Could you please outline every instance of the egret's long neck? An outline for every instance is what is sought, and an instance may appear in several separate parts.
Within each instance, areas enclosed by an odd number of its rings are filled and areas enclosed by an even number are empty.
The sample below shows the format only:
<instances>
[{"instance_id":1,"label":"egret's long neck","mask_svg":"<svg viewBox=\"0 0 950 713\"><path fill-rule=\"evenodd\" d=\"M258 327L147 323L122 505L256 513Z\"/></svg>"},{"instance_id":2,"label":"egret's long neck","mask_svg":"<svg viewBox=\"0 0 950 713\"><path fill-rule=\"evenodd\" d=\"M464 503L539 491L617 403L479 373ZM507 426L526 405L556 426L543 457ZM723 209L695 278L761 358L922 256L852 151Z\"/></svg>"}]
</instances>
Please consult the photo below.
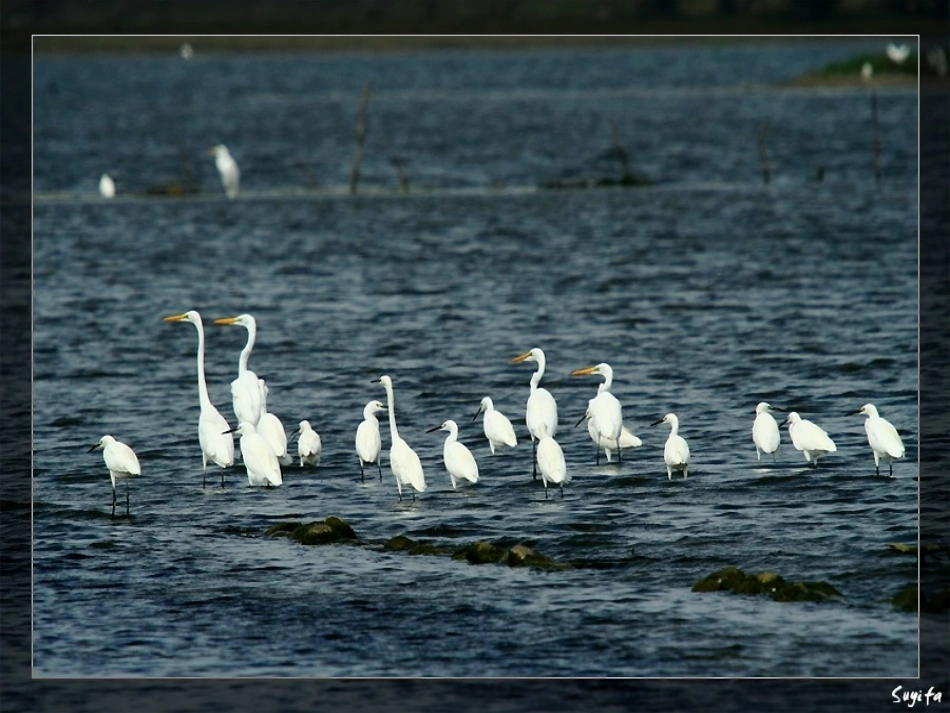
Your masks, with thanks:
<instances>
[{"instance_id":1,"label":"egret's long neck","mask_svg":"<svg viewBox=\"0 0 950 713\"><path fill-rule=\"evenodd\" d=\"M399 438L395 420L394 405L394 396L392 386L389 384L384 384L387 394L389 421L392 441L394 442Z\"/></svg>"},{"instance_id":2,"label":"egret's long neck","mask_svg":"<svg viewBox=\"0 0 950 713\"><path fill-rule=\"evenodd\" d=\"M604 381L598 388L598 393L605 391L609 391L612 385L612 381L613 375L611 369L603 367L601 372L604 377Z\"/></svg>"},{"instance_id":3,"label":"egret's long neck","mask_svg":"<svg viewBox=\"0 0 950 713\"><path fill-rule=\"evenodd\" d=\"M458 433L458 427L453 427L449 429L449 435L446 437L445 444L448 445L457 441Z\"/></svg>"},{"instance_id":4,"label":"egret's long neck","mask_svg":"<svg viewBox=\"0 0 950 713\"><path fill-rule=\"evenodd\" d=\"M202 322L195 323L198 334L197 369L198 377L199 399L202 409L206 409L212 406L207 390L204 365L205 353L204 333Z\"/></svg>"},{"instance_id":5,"label":"egret's long neck","mask_svg":"<svg viewBox=\"0 0 950 713\"><path fill-rule=\"evenodd\" d=\"M538 367L531 379L530 384L530 389L532 393L537 389L543 376L545 369L545 362L543 357L537 358Z\"/></svg>"},{"instance_id":6,"label":"egret's long neck","mask_svg":"<svg viewBox=\"0 0 950 713\"><path fill-rule=\"evenodd\" d=\"M671 427L670 438L672 438L678 435L678 420L671 420L670 423Z\"/></svg>"},{"instance_id":7,"label":"egret's long neck","mask_svg":"<svg viewBox=\"0 0 950 713\"><path fill-rule=\"evenodd\" d=\"M241 352L239 362L239 375L244 373L247 369L248 365L248 361L254 347L256 336L256 328L251 325L247 325L248 335L247 343Z\"/></svg>"}]
</instances>

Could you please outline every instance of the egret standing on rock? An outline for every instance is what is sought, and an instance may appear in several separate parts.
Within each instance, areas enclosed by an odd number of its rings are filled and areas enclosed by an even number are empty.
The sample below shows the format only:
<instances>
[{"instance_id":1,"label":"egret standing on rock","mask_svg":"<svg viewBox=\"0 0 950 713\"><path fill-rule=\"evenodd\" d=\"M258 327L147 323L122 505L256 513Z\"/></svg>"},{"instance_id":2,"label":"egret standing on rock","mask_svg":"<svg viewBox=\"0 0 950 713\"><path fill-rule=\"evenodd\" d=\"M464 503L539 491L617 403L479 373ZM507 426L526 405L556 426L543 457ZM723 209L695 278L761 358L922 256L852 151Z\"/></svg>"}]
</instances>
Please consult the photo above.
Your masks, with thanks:
<instances>
[{"instance_id":1,"label":"egret standing on rock","mask_svg":"<svg viewBox=\"0 0 950 713\"><path fill-rule=\"evenodd\" d=\"M214 320L214 324L241 326L246 328L248 334L246 344L240 353L237 378L231 382L233 409L238 422L246 421L252 424L258 424L261 416L261 395L258 376L248 368L248 362L256 341L256 321L254 317L248 314L242 314L235 317L223 318Z\"/></svg>"},{"instance_id":2,"label":"egret standing on rock","mask_svg":"<svg viewBox=\"0 0 950 713\"><path fill-rule=\"evenodd\" d=\"M209 149L208 154L215 156L215 164L220 176L223 187L228 198L232 199L238 196L240 180L240 172L237 164L229 152L226 146L219 144Z\"/></svg>"},{"instance_id":3,"label":"egret standing on rock","mask_svg":"<svg viewBox=\"0 0 950 713\"><path fill-rule=\"evenodd\" d=\"M211 402L206 385L204 365L204 334L201 316L197 311L192 310L186 313L164 318L164 321L175 322L185 321L194 324L198 333L198 341L197 364L200 410L198 429L199 433L199 442L202 450L203 472L203 488L205 485L205 476L208 460L224 468L232 466L234 462L234 447L233 438L224 434L230 430L229 424ZM222 488L224 484L224 475L222 471L221 480Z\"/></svg>"},{"instance_id":4,"label":"egret standing on rock","mask_svg":"<svg viewBox=\"0 0 950 713\"><path fill-rule=\"evenodd\" d=\"M311 426L308 420L304 420L299 423L298 429L293 432L292 436L298 436L297 449L301 468L305 465L319 466L322 453L322 444L320 436Z\"/></svg>"},{"instance_id":5,"label":"egret standing on rock","mask_svg":"<svg viewBox=\"0 0 950 713\"><path fill-rule=\"evenodd\" d=\"M141 475L141 469L136 455L128 445L117 440L110 435L105 435L93 446L88 450L91 452L99 449L103 449L103 457L110 474L113 495L112 502L112 518L115 518L116 494L116 482L118 478L126 481L126 487L127 517L130 517L130 504L129 479Z\"/></svg>"},{"instance_id":6,"label":"egret standing on rock","mask_svg":"<svg viewBox=\"0 0 950 713\"><path fill-rule=\"evenodd\" d=\"M752 429L752 435L757 453L757 458L760 462L762 452L773 455L773 463L775 460L775 454L780 443L780 432L777 423L770 413L772 406L766 402L760 402L755 409L756 416Z\"/></svg>"},{"instance_id":7,"label":"egret standing on rock","mask_svg":"<svg viewBox=\"0 0 950 713\"><path fill-rule=\"evenodd\" d=\"M532 439L533 451L533 479L537 479L537 447L543 430L551 439L556 435L558 423L556 402L550 392L539 385L544 373L546 364L544 352L539 348L533 348L529 351L512 359L512 363L519 363L525 361L535 361L538 366L530 381L530 391L526 406L526 423Z\"/></svg>"},{"instance_id":8,"label":"egret standing on rock","mask_svg":"<svg viewBox=\"0 0 950 713\"><path fill-rule=\"evenodd\" d=\"M798 413L793 411L789 413L781 425L788 425L788 431L795 449L802 451L807 462L816 467L819 457L837 451L836 445L825 431L809 420L802 419Z\"/></svg>"},{"instance_id":9,"label":"egret standing on rock","mask_svg":"<svg viewBox=\"0 0 950 713\"><path fill-rule=\"evenodd\" d=\"M506 446L515 448L517 441L515 433L509 419L499 411L495 410L491 398L485 397L481 400L479 408L472 420L476 420L479 414L484 412L483 425L483 431L489 442L492 455L494 455L496 447Z\"/></svg>"},{"instance_id":10,"label":"egret standing on rock","mask_svg":"<svg viewBox=\"0 0 950 713\"><path fill-rule=\"evenodd\" d=\"M449 435L445 438L443 450L443 458L446 469L449 473L453 489L456 489L458 480L466 480L475 484L478 480L478 469L477 464L470 450L463 444L458 441L458 426L454 420L448 420L440 425L427 429L429 433L441 430L447 431Z\"/></svg>"},{"instance_id":11,"label":"egret standing on rock","mask_svg":"<svg viewBox=\"0 0 950 713\"><path fill-rule=\"evenodd\" d=\"M654 426L667 423L672 427L664 448L664 459L668 473L668 479L672 480L672 470L679 470L683 471L684 479L688 477L688 470L690 454L688 445L685 439L678 435L679 422L676 414L668 413L661 419L650 425Z\"/></svg>"},{"instance_id":12,"label":"egret standing on rock","mask_svg":"<svg viewBox=\"0 0 950 713\"><path fill-rule=\"evenodd\" d=\"M406 485L413 488L413 500L415 500L415 491L424 492L426 488L426 483L422 466L419 458L415 451L398 435L395 418L393 387L391 377L386 374L373 381L383 385L387 393L389 422L391 435L391 445L389 457L391 469L394 475L399 493L399 499L402 500L402 486Z\"/></svg>"},{"instance_id":13,"label":"egret standing on rock","mask_svg":"<svg viewBox=\"0 0 950 713\"><path fill-rule=\"evenodd\" d=\"M380 460L381 446L381 439L379 423L375 414L384 410L384 406L379 400L374 400L367 403L363 411L363 420L357 428L355 441L356 451L360 462L361 482L364 482L364 466L368 463L377 463L380 483L382 479Z\"/></svg>"},{"instance_id":14,"label":"egret standing on rock","mask_svg":"<svg viewBox=\"0 0 950 713\"><path fill-rule=\"evenodd\" d=\"M242 422L237 429L225 433L240 433L240 446L241 454L247 473L249 486L280 486L282 482L281 468L276 455L270 445L256 430L253 424Z\"/></svg>"},{"instance_id":15,"label":"egret standing on rock","mask_svg":"<svg viewBox=\"0 0 950 713\"><path fill-rule=\"evenodd\" d=\"M571 480L567 470L564 454L559 444L548 434L546 425L542 423L540 430L540 436L537 446L537 462L542 475L542 481L545 491L545 500L548 496L548 483L559 488L562 500L564 495L563 486Z\"/></svg>"},{"instance_id":16,"label":"egret standing on rock","mask_svg":"<svg viewBox=\"0 0 950 713\"><path fill-rule=\"evenodd\" d=\"M887 460L889 467L889 475L893 475L892 460L904 457L905 448L895 427L888 421L880 416L874 404L867 403L860 409L848 415L854 415L858 414L868 416L865 422L865 428L869 444L872 450L877 475L879 475L879 462L881 458Z\"/></svg>"}]
</instances>

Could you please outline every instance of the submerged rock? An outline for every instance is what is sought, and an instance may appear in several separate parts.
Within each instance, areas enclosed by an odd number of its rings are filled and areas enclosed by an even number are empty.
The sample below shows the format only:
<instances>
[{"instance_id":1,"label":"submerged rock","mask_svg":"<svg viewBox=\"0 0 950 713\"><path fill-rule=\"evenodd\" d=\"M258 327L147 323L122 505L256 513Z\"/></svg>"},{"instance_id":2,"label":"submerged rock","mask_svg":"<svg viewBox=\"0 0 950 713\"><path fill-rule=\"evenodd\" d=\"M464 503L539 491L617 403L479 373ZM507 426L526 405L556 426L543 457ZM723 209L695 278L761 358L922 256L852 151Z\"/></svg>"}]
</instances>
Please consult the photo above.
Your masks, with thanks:
<instances>
[{"instance_id":1,"label":"submerged rock","mask_svg":"<svg viewBox=\"0 0 950 713\"><path fill-rule=\"evenodd\" d=\"M776 601L786 602L791 601L824 601L841 597L840 592L828 582L788 582L774 572L763 572L756 575L747 574L737 567L731 566L720 570L698 581L691 590L695 592L710 592L727 590L739 594L752 596L766 594Z\"/></svg>"},{"instance_id":2,"label":"submerged rock","mask_svg":"<svg viewBox=\"0 0 950 713\"><path fill-rule=\"evenodd\" d=\"M446 548L437 546L427 542L417 542L404 535L399 535L389 539L384 543L383 549L393 551L404 551L414 555L441 555L443 556L451 554L451 550Z\"/></svg>"},{"instance_id":3,"label":"submerged rock","mask_svg":"<svg viewBox=\"0 0 950 713\"><path fill-rule=\"evenodd\" d=\"M331 516L322 521L303 524L296 522L283 522L272 526L265 531L265 536L276 537L280 536L287 537L305 545L320 545L343 541L354 541L358 539L351 526L339 517Z\"/></svg>"},{"instance_id":4,"label":"submerged rock","mask_svg":"<svg viewBox=\"0 0 950 713\"><path fill-rule=\"evenodd\" d=\"M453 559L464 559L473 564L495 563L500 561L507 553L502 549L488 542L482 541L478 541L455 551L452 556Z\"/></svg>"},{"instance_id":5,"label":"submerged rock","mask_svg":"<svg viewBox=\"0 0 950 713\"><path fill-rule=\"evenodd\" d=\"M911 585L902 589L891 599L891 603L897 608L908 613L918 613L918 589L916 585Z\"/></svg>"},{"instance_id":6,"label":"submerged rock","mask_svg":"<svg viewBox=\"0 0 950 713\"><path fill-rule=\"evenodd\" d=\"M265 536L272 537L280 536L289 537L294 530L302 526L302 523L298 522L282 522L272 526L265 531Z\"/></svg>"},{"instance_id":7,"label":"submerged rock","mask_svg":"<svg viewBox=\"0 0 950 713\"><path fill-rule=\"evenodd\" d=\"M569 565L561 564L545 556L538 553L531 548L524 545L514 545L505 555L505 562L511 567L529 567L541 569L548 571L565 569L569 569Z\"/></svg>"}]
</instances>

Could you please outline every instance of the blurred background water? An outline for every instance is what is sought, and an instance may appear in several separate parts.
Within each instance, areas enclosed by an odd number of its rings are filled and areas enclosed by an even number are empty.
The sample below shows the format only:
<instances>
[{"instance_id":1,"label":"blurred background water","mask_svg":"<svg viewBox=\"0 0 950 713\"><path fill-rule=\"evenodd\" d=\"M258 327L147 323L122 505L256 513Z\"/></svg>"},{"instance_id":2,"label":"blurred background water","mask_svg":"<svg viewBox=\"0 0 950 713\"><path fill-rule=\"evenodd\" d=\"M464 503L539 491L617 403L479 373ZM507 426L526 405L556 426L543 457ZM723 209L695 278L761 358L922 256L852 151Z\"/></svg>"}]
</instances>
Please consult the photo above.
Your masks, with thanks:
<instances>
[{"instance_id":1,"label":"blurred background water","mask_svg":"<svg viewBox=\"0 0 950 713\"><path fill-rule=\"evenodd\" d=\"M882 177L871 173L870 91L866 88L791 88L783 84L809 69L869 48L844 42L777 45L355 55L37 58L34 67L34 671L40 676L915 676L918 619L893 609L889 598L916 579L916 564L887 549L917 537L917 90L878 88ZM212 400L233 425L229 388L246 332L211 325L211 319L250 311L260 327L250 366L270 384L269 405L289 430L306 417L324 438L324 460L316 471L287 467L281 489L249 489L240 466L203 489L196 431L195 330L160 318L192 308L206 317L208 383ZM372 378L393 375L400 433L421 455L430 488L414 501L398 502L391 474L361 483L352 441L365 402L385 395ZM561 443L572 476L563 499L545 499L532 470L523 409L533 368L509 360L535 345L548 354L544 384L559 401ZM602 360L612 364L626 423L645 442L618 464L597 466L581 417L598 380L568 375ZM757 462L749 430L760 399L797 410L829 431L839 448L812 471L784 433L777 463ZM693 582L726 565L834 584L843 599L812 605L689 591ZM398 533L452 547L483 539L528 544L573 569L546 573L383 551L381 544ZM100 455L85 452L106 432L138 452L144 476L132 482L132 518L111 520L108 477ZM860 417L844 415L870 401L900 429L908 454L889 477L876 475ZM309 548L262 534L279 520L320 520L332 514L350 521L363 545ZM481 482L454 492L441 463L442 435L424 431L452 417L480 463ZM668 429L647 426L670 410L678 414L693 455L689 479L666 480L662 452ZM611 123L636 172L653 184L635 189L542 190L543 182L620 176ZM486 394L516 423L518 448L491 456L474 413ZM240 198L225 200L207 146L226 143L243 170ZM359 193L347 194L360 91L372 87ZM180 198L147 196L147 189L179 181L187 167L199 192ZM771 183L760 178L756 139L766 121ZM95 187L103 171L116 179L118 198L100 200ZM398 156L411 188L401 193L390 156Z\"/></svg>"}]
</instances>

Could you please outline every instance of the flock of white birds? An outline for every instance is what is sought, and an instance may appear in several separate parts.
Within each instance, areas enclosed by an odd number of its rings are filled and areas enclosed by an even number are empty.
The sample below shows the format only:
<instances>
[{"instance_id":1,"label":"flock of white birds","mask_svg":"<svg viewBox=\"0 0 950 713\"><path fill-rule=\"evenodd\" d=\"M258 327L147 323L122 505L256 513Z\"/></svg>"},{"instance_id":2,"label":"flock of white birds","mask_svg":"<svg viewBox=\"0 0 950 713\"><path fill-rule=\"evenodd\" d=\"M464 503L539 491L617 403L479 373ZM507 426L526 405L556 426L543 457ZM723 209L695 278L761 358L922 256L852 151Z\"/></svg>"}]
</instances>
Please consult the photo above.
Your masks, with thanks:
<instances>
[{"instance_id":1,"label":"flock of white birds","mask_svg":"<svg viewBox=\"0 0 950 713\"><path fill-rule=\"evenodd\" d=\"M268 386L247 365L255 344L257 328L255 318L248 314L214 320L214 324L245 327L249 337L239 356L237 377L231 382L232 406L238 425L233 429L209 399L204 367L205 339L202 318L197 311L166 317L167 322L190 322L198 333L197 366L200 413L197 427L203 466L203 487L209 462L226 469L234 464L234 434L240 436L241 455L250 486L279 486L283 483L282 468L292 464L286 431L278 417L267 410ZM380 425L376 414L388 410L390 437L389 463L401 502L404 486L413 495L426 490L426 480L419 456L397 432L392 378L388 374L374 380L386 391L387 401L372 400L367 403L355 435L355 450L359 461L361 482L365 477L365 466L375 464L382 481ZM562 448L555 439L558 427L557 403L549 391L540 385L546 366L544 351L535 348L512 359L512 363L535 362L538 366L531 378L524 419L533 445L533 479L540 473L546 499L549 486L558 488L563 499L563 486L571 480ZM608 364L604 363L573 371L572 376L599 375L605 377L577 425L586 420L589 434L596 447L597 463L602 449L610 463L615 452L620 462L623 452L643 444L624 424L620 401L610 391L614 372ZM893 476L892 460L903 457L906 450L895 427L880 415L872 403L852 413L866 416L865 428L878 476L881 459L886 460ZM458 424L449 419L426 432L446 431L442 460L455 490L460 482L478 483L478 464L470 450L458 440ZM819 458L838 450L826 431L792 410L781 425L786 425L794 447L803 453L806 462L816 467ZM130 514L128 479L142 474L138 460L131 447L106 434L90 451L102 448L113 489L112 516L116 516L116 480L126 480L126 515ZM499 447L515 447L518 441L510 420L485 396L472 420L484 412L483 429L493 455ZM780 426L770 412L778 409L763 401L755 409L752 437L759 461L763 453L774 458L780 443ZM675 470L688 477L690 454L688 443L679 433L679 418L672 412L650 425L669 424L670 432L664 448L664 460L669 480ZM321 437L304 419L290 437L297 436L297 453L301 467L319 465L322 453Z\"/></svg>"}]
</instances>

